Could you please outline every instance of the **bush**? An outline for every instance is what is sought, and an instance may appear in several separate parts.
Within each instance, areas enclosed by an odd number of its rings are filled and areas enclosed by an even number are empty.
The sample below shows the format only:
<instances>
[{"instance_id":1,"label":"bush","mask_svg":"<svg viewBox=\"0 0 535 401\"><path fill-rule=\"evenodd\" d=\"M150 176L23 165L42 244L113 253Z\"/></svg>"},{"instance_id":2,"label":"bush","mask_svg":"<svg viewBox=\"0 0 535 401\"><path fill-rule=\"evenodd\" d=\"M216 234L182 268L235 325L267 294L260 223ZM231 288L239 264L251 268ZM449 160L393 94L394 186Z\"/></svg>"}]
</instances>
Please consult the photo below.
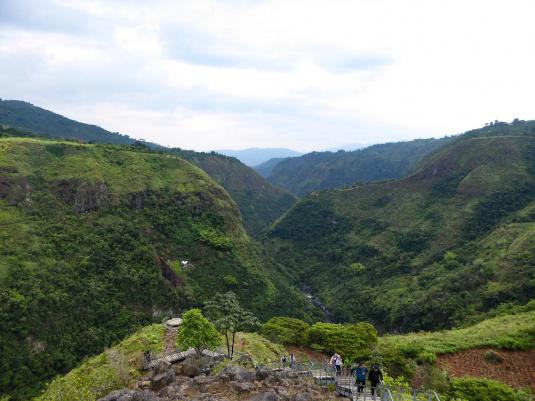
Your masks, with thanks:
<instances>
[{"instance_id":1,"label":"bush","mask_svg":"<svg viewBox=\"0 0 535 401\"><path fill-rule=\"evenodd\" d=\"M203 350L213 350L219 346L221 342L221 337L214 325L204 317L199 309L191 309L183 314L183 322L179 329L177 342L180 347L185 350L191 348L195 349L197 357L201 357Z\"/></svg>"},{"instance_id":2,"label":"bush","mask_svg":"<svg viewBox=\"0 0 535 401\"><path fill-rule=\"evenodd\" d=\"M307 345L307 333L310 326L305 322L296 318L284 317L273 317L264 324L262 325L261 332L264 336L274 342L285 344L302 345Z\"/></svg>"},{"instance_id":3,"label":"bush","mask_svg":"<svg viewBox=\"0 0 535 401\"><path fill-rule=\"evenodd\" d=\"M350 359L355 359L360 357L364 354L368 354L371 346L377 342L377 333L375 329L371 324L367 323L348 324L316 323L308 330L308 341L314 348L323 352L336 352Z\"/></svg>"},{"instance_id":4,"label":"bush","mask_svg":"<svg viewBox=\"0 0 535 401\"><path fill-rule=\"evenodd\" d=\"M522 391L515 390L505 384L492 380L487 379L465 378L453 380L449 394L450 399L457 399L459 398L468 401L525 401L529 400L529 395Z\"/></svg>"}]
</instances>

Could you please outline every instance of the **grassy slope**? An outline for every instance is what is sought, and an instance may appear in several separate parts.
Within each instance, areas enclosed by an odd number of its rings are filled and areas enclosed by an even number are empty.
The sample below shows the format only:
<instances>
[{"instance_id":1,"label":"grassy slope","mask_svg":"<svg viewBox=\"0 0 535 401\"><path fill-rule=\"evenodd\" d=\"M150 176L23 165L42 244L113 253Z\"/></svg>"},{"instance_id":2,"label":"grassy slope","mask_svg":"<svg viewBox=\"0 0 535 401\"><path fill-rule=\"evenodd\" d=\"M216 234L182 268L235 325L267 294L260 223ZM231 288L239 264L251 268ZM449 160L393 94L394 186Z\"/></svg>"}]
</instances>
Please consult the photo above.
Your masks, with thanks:
<instances>
[{"instance_id":1,"label":"grassy slope","mask_svg":"<svg viewBox=\"0 0 535 401\"><path fill-rule=\"evenodd\" d=\"M426 139L403 142L375 145L359 150L348 152L343 151L335 152L314 152L299 157L289 158L281 161L274 166L267 178L271 182L299 196L314 191L352 185L359 182L370 182L403 177L407 174L427 155L433 152L451 140L451 138L444 138L440 139Z\"/></svg>"},{"instance_id":2,"label":"grassy slope","mask_svg":"<svg viewBox=\"0 0 535 401\"><path fill-rule=\"evenodd\" d=\"M35 401L94 401L114 390L122 388L133 382L141 373L138 369L144 351L148 350L152 353L162 352L164 347L164 327L160 324L156 324L145 327L106 351L83 362L64 376L59 376L50 383L40 396L36 397Z\"/></svg>"},{"instance_id":3,"label":"grassy slope","mask_svg":"<svg viewBox=\"0 0 535 401\"><path fill-rule=\"evenodd\" d=\"M474 319L503 303L527 303L535 289L535 279L533 275L535 226L535 137L527 136L465 138L455 141L433 156L414 174L402 180L368 184L347 189L314 193L303 199L287 213L272 230L266 243L290 280L301 283L309 281L340 320L372 320L383 329L410 330L444 328Z\"/></svg>"},{"instance_id":4,"label":"grassy slope","mask_svg":"<svg viewBox=\"0 0 535 401\"><path fill-rule=\"evenodd\" d=\"M388 335L379 338L379 346L391 346L405 348L409 346L439 354L447 354L473 348L489 347L520 350L525 349L531 349L535 347L535 311L495 317L465 328L432 332L411 333L403 335Z\"/></svg>"},{"instance_id":5,"label":"grassy slope","mask_svg":"<svg viewBox=\"0 0 535 401\"><path fill-rule=\"evenodd\" d=\"M251 235L257 238L263 235L271 224L295 203L296 198L284 190L273 185L263 178L253 170L234 158L216 154L179 150L172 150L178 155L198 166L225 188L238 205L243 218L244 226Z\"/></svg>"},{"instance_id":6,"label":"grassy slope","mask_svg":"<svg viewBox=\"0 0 535 401\"><path fill-rule=\"evenodd\" d=\"M199 304L217 291L234 290L248 308L266 317L277 310L299 314L308 304L273 274L268 278L264 260L243 229L238 209L228 194L201 170L176 156L138 152L112 145L89 145L32 139L2 138L0 144L0 313L4 323L0 335L1 354L0 389L14 394L16 399L25 399L53 374L71 369L83 356L99 352L106 346L129 333L133 327L158 319L169 310ZM177 262L182 259L191 260L192 268L183 271ZM83 207L83 213L76 212L77 207Z\"/></svg>"},{"instance_id":7,"label":"grassy slope","mask_svg":"<svg viewBox=\"0 0 535 401\"><path fill-rule=\"evenodd\" d=\"M148 349L152 352L162 352L164 343L164 329L162 325L156 324L145 327L100 355L88 359L64 376L60 376L52 381L44 392L34 401L57 401L62 395L65 401L94 401L112 391L126 386L141 375L137 368L143 352ZM283 345L275 344L255 333L236 333L236 352L249 355L255 364L263 363L276 362L285 351ZM129 380L124 380L124 371L129 371ZM114 361L112 356L119 356L119 360L122 364Z\"/></svg>"}]
</instances>

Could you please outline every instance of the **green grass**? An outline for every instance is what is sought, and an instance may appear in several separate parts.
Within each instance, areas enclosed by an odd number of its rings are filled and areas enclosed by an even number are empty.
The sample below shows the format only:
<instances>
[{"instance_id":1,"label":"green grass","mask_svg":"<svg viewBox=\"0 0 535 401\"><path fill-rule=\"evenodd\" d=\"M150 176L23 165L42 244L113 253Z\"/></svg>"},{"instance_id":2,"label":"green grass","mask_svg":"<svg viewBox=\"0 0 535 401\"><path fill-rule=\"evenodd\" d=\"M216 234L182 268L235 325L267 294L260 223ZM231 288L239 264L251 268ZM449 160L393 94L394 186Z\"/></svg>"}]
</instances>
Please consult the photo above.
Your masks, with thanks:
<instances>
[{"instance_id":1,"label":"green grass","mask_svg":"<svg viewBox=\"0 0 535 401\"><path fill-rule=\"evenodd\" d=\"M465 328L433 332L410 333L403 335L388 335L379 338L379 346L391 346L403 349L412 348L428 351L438 354L447 354L473 348L490 347L519 350L535 348L535 311L516 314L501 316L486 320L472 326Z\"/></svg>"},{"instance_id":2,"label":"green grass","mask_svg":"<svg viewBox=\"0 0 535 401\"><path fill-rule=\"evenodd\" d=\"M42 394L33 400L38 401L94 401L112 391L126 386L134 381L141 374L139 367L144 351L148 350L153 353L163 352L164 344L164 327L160 323L145 327L100 355L88 359L64 376L58 377L49 384Z\"/></svg>"},{"instance_id":3,"label":"green grass","mask_svg":"<svg viewBox=\"0 0 535 401\"><path fill-rule=\"evenodd\" d=\"M243 333L241 332L236 334L238 346L235 351L250 355L255 364L265 364L279 361L281 356L287 352L281 344L274 343L257 333Z\"/></svg>"}]
</instances>

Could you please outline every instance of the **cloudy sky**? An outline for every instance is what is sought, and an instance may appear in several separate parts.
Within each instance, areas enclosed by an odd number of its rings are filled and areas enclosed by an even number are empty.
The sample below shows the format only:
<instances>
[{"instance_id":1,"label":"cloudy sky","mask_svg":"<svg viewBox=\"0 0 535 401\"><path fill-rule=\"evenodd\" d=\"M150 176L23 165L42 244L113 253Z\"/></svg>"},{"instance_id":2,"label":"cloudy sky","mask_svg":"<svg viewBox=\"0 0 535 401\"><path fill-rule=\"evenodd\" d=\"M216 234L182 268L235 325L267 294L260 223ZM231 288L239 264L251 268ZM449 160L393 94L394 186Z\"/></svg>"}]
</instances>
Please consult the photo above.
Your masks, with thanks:
<instances>
[{"instance_id":1,"label":"cloudy sky","mask_svg":"<svg viewBox=\"0 0 535 401\"><path fill-rule=\"evenodd\" d=\"M483 0L391 0L282 0L174 1L152 0L0 0L0 98L25 100L77 120L98 124L105 128L167 145L200 150L254 147L285 147L306 151L353 143L372 143L458 133L493 120L535 119L535 1L514 0L503 1Z\"/></svg>"}]
</instances>

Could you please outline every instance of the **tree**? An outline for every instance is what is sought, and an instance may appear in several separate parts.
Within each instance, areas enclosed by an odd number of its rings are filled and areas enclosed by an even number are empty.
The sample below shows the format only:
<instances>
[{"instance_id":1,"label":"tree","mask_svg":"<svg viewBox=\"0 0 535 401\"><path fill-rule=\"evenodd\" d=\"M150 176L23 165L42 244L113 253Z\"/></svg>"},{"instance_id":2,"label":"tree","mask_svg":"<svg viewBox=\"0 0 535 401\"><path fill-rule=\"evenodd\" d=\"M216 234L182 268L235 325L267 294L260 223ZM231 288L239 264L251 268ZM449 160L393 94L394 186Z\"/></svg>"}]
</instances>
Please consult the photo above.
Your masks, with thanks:
<instances>
[{"instance_id":1,"label":"tree","mask_svg":"<svg viewBox=\"0 0 535 401\"><path fill-rule=\"evenodd\" d=\"M199 309L191 309L182 315L183 320L178 333L178 345L184 349L194 348L196 353L197 358L201 358L203 350L214 350L221 342L221 337L214 325L204 317Z\"/></svg>"},{"instance_id":2,"label":"tree","mask_svg":"<svg viewBox=\"0 0 535 401\"><path fill-rule=\"evenodd\" d=\"M260 324L257 318L250 312L246 311L241 307L237 298L234 292L230 291L223 294L217 292L212 300L205 302L205 310L208 317L225 336L227 348L227 353L229 358L233 357L234 352L235 336L236 332L248 329L252 329Z\"/></svg>"}]
</instances>

